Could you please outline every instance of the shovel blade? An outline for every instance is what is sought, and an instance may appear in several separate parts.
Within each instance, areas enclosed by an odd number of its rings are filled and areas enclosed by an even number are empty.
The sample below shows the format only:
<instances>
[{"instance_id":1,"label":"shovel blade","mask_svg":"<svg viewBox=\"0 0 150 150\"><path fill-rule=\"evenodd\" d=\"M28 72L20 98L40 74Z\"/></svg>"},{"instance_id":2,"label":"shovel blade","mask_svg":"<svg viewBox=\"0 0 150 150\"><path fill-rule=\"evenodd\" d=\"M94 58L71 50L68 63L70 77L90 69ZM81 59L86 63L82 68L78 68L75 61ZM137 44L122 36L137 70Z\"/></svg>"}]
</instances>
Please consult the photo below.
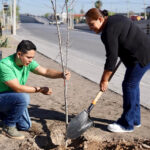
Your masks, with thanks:
<instances>
[{"instance_id":1,"label":"shovel blade","mask_svg":"<svg viewBox=\"0 0 150 150\"><path fill-rule=\"evenodd\" d=\"M77 138L89 128L93 125L93 121L89 119L89 115L88 115L87 111L83 110L85 111L83 111L71 120L67 128L67 138L74 139L76 139Z\"/></svg>"}]
</instances>

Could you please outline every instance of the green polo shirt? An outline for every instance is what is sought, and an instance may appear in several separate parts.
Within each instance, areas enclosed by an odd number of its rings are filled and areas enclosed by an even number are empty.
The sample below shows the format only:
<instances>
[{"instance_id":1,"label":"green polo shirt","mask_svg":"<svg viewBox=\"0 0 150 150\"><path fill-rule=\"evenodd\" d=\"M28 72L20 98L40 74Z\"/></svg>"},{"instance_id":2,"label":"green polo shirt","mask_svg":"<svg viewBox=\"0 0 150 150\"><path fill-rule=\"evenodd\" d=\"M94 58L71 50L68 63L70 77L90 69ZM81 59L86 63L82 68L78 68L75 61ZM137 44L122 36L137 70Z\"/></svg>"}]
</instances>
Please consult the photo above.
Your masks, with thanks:
<instances>
[{"instance_id":1,"label":"green polo shirt","mask_svg":"<svg viewBox=\"0 0 150 150\"><path fill-rule=\"evenodd\" d=\"M14 54L12 55L11 55L5 58L0 61L0 92L12 91L12 89L8 87L5 83L7 81L15 79L19 79L18 80L21 85L25 85L27 81L29 74L29 72L34 70L38 65L39 67L39 64L35 61L34 60L27 66L20 67L16 65L15 60L15 54Z\"/></svg>"}]
</instances>

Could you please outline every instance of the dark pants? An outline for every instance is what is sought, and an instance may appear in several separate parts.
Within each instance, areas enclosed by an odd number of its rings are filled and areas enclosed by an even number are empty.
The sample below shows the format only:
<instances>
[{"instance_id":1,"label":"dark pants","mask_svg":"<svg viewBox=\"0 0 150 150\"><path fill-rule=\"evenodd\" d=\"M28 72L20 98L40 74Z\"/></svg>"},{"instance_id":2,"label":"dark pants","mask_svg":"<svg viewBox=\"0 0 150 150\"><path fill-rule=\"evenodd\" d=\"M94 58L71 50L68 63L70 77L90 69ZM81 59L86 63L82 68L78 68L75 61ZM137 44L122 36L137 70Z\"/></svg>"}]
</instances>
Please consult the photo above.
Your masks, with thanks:
<instances>
[{"instance_id":1,"label":"dark pants","mask_svg":"<svg viewBox=\"0 0 150 150\"><path fill-rule=\"evenodd\" d=\"M141 124L140 107L140 87L139 89L140 82L145 72L149 69L150 69L150 64L144 67L142 67L138 64L137 64L133 67L127 67L124 79L122 84L123 94L123 111L122 115L120 119L118 119L117 123L120 124L127 129L133 129L134 127L134 125L138 125Z\"/></svg>"},{"instance_id":2,"label":"dark pants","mask_svg":"<svg viewBox=\"0 0 150 150\"><path fill-rule=\"evenodd\" d=\"M31 127L31 123L30 118L29 116L27 107L29 103L30 99L29 95L25 93L7 92L3 93L0 93L0 118L3 122L5 125L10 126L16 126L18 129L23 130L27 130Z\"/></svg>"}]
</instances>

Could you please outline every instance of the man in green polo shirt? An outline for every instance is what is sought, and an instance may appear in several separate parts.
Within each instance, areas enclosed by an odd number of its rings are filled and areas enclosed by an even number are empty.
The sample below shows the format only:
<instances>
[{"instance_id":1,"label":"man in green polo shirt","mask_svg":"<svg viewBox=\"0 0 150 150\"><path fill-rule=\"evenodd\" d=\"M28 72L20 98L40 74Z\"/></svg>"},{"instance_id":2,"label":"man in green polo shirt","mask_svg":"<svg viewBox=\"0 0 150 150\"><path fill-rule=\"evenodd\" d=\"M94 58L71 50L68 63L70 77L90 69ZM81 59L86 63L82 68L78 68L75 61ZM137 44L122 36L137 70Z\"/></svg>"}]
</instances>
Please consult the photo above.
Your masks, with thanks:
<instances>
[{"instance_id":1,"label":"man in green polo shirt","mask_svg":"<svg viewBox=\"0 0 150 150\"><path fill-rule=\"evenodd\" d=\"M27 86L25 85L27 81L29 74L30 71L36 74L44 76L50 78L63 78L69 80L71 75L70 72L66 71L64 76L63 72L61 72L54 70L45 68L41 66L35 61L33 59L35 55L36 51L36 47L32 42L27 40L23 40L18 45L16 53L5 58L0 61L0 119L2 120L3 124L3 133L12 138L19 139L24 139L24 135L23 135L17 130L28 130L31 126L31 121L29 116L27 107L29 103L30 99L29 95L26 93L32 93L39 92L43 94L49 95L52 94L52 90L50 88L46 87L37 87Z\"/></svg>"}]
</instances>

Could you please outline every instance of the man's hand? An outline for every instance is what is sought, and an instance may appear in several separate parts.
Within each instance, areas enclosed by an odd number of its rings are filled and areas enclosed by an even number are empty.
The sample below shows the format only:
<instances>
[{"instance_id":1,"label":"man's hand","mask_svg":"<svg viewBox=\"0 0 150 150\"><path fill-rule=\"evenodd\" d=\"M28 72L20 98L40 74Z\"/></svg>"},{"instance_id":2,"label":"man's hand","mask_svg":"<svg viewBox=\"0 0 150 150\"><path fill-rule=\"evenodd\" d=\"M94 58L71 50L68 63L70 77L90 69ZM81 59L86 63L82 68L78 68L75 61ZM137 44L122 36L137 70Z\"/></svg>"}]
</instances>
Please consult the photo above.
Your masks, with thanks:
<instances>
[{"instance_id":1,"label":"man's hand","mask_svg":"<svg viewBox=\"0 0 150 150\"><path fill-rule=\"evenodd\" d=\"M47 87L41 87L40 90L41 93L45 95L51 95L52 93L52 89Z\"/></svg>"},{"instance_id":2,"label":"man's hand","mask_svg":"<svg viewBox=\"0 0 150 150\"><path fill-rule=\"evenodd\" d=\"M39 92L45 95L51 95L52 93L52 89L47 87L35 87L35 92Z\"/></svg>"},{"instance_id":3,"label":"man's hand","mask_svg":"<svg viewBox=\"0 0 150 150\"><path fill-rule=\"evenodd\" d=\"M100 84L100 90L104 92L107 90L108 86L108 81L101 81Z\"/></svg>"},{"instance_id":4,"label":"man's hand","mask_svg":"<svg viewBox=\"0 0 150 150\"><path fill-rule=\"evenodd\" d=\"M69 80L71 76L71 73L70 72L66 70L63 77L64 79Z\"/></svg>"}]
</instances>

